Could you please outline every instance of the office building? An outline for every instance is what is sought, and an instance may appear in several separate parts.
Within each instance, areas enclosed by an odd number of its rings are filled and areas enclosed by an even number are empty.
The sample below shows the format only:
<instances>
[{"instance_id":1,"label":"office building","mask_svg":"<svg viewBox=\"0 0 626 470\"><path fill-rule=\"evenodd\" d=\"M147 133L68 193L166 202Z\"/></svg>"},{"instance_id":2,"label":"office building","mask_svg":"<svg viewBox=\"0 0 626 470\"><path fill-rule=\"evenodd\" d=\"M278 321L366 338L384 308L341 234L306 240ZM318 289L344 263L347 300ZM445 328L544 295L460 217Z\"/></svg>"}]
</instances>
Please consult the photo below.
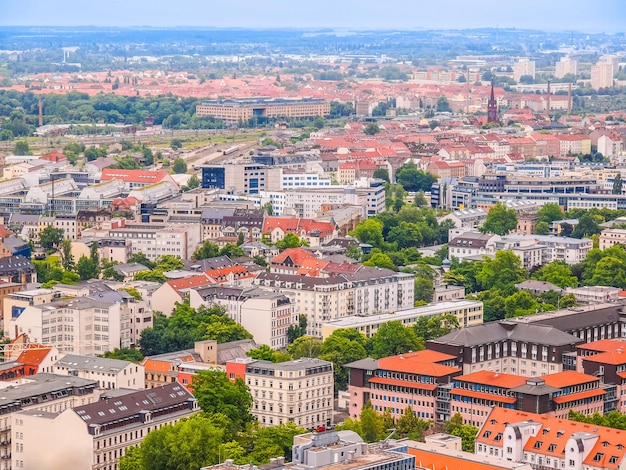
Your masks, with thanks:
<instances>
[{"instance_id":1,"label":"office building","mask_svg":"<svg viewBox=\"0 0 626 470\"><path fill-rule=\"evenodd\" d=\"M256 98L213 100L206 100L196 107L196 113L198 117L207 116L233 122L246 122L252 119L293 118L300 118L320 116L324 117L330 113L330 103L322 99L308 98L271 98L259 97Z\"/></svg>"}]
</instances>

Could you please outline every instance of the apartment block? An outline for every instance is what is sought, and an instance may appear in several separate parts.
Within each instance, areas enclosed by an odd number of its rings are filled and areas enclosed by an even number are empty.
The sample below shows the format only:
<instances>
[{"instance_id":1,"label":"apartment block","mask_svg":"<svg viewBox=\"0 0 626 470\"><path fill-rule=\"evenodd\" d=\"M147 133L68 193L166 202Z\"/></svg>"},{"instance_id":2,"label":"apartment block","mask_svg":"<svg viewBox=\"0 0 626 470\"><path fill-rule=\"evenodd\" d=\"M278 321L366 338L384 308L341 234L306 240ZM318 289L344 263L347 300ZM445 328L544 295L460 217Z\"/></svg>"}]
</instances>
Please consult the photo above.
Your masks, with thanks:
<instances>
[{"instance_id":1,"label":"apartment block","mask_svg":"<svg viewBox=\"0 0 626 470\"><path fill-rule=\"evenodd\" d=\"M534 80L535 76L535 61L531 60L527 58L521 58L517 63L513 65L513 79L517 82L519 82L522 76L531 76Z\"/></svg>"},{"instance_id":2,"label":"apartment block","mask_svg":"<svg viewBox=\"0 0 626 470\"><path fill-rule=\"evenodd\" d=\"M141 224L127 224L123 227L108 230L107 236L115 240L123 240L130 241L133 254L142 253L152 260L164 255L170 255L184 259L189 259L202 240L202 229L200 224L177 224L167 225Z\"/></svg>"},{"instance_id":3,"label":"apartment block","mask_svg":"<svg viewBox=\"0 0 626 470\"><path fill-rule=\"evenodd\" d=\"M330 103L322 99L310 98L275 98L258 97L254 98L213 100L206 100L196 107L196 115L201 116L210 116L232 122L246 122L251 119L258 118L293 118L323 116L330 114Z\"/></svg>"},{"instance_id":4,"label":"apartment block","mask_svg":"<svg viewBox=\"0 0 626 470\"><path fill-rule=\"evenodd\" d=\"M128 449L141 443L150 432L188 417L199 411L196 399L181 384L170 384L154 389L137 391L129 393L104 395L98 401L68 409L60 413L24 411L13 415L12 424L17 431L18 438L12 441L12 459L14 468L51 468L58 464L64 468L76 468L98 470L116 469Z\"/></svg>"},{"instance_id":5,"label":"apartment block","mask_svg":"<svg viewBox=\"0 0 626 470\"><path fill-rule=\"evenodd\" d=\"M562 78L566 75L570 74L576 76L578 73L578 61L569 57L563 57L556 63L555 74L555 78Z\"/></svg>"},{"instance_id":6,"label":"apartment block","mask_svg":"<svg viewBox=\"0 0 626 470\"><path fill-rule=\"evenodd\" d=\"M243 359L227 362L226 367L227 373L244 379L254 400L251 412L258 420L261 425L275 425L291 422L308 429L331 425L333 421L333 412L334 384L332 363L314 358L304 357L296 360L279 363L249 359Z\"/></svg>"},{"instance_id":7,"label":"apartment block","mask_svg":"<svg viewBox=\"0 0 626 470\"><path fill-rule=\"evenodd\" d=\"M53 366L53 373L60 375L65 375L94 380L98 382L99 388L106 390L125 389L145 389L145 383L144 367L135 363L128 361L92 356L84 356L71 354L67 354L57 361Z\"/></svg>"}]
</instances>

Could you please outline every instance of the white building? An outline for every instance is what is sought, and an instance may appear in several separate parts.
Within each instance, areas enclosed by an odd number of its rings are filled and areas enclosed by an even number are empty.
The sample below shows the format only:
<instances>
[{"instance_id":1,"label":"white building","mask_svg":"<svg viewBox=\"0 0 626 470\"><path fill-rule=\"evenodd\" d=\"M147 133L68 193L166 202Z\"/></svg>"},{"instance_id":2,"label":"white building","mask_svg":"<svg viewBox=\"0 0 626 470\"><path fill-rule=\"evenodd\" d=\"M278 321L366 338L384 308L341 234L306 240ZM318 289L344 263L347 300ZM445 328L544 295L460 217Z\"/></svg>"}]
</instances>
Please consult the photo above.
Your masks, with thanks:
<instances>
[{"instance_id":1,"label":"white building","mask_svg":"<svg viewBox=\"0 0 626 470\"><path fill-rule=\"evenodd\" d=\"M145 375L144 366L128 361L92 356L85 356L70 354L64 356L53 365L53 373L60 375L65 375L84 378L97 381L101 389L136 389L141 390L145 388Z\"/></svg>"},{"instance_id":2,"label":"white building","mask_svg":"<svg viewBox=\"0 0 626 470\"><path fill-rule=\"evenodd\" d=\"M521 58L517 63L513 65L513 79L517 82L519 82L522 76L531 76L534 80L535 76L535 61L530 60L527 58Z\"/></svg>"},{"instance_id":3,"label":"white building","mask_svg":"<svg viewBox=\"0 0 626 470\"><path fill-rule=\"evenodd\" d=\"M330 425L333 421L334 380L333 373L333 363L318 359L304 357L296 360L279 363L256 360L243 360L245 365L245 381L254 400L251 412L258 420L261 425L277 425L290 422L305 428L313 428ZM237 367L242 362L234 361L227 363L227 372L232 366Z\"/></svg>"},{"instance_id":4,"label":"white building","mask_svg":"<svg viewBox=\"0 0 626 470\"><path fill-rule=\"evenodd\" d=\"M142 253L152 260L164 255L171 255L184 259L189 259L202 240L202 224L179 224L165 225L143 224L128 224L124 227L108 230L108 236L114 239L122 239L131 241L132 253Z\"/></svg>"}]
</instances>

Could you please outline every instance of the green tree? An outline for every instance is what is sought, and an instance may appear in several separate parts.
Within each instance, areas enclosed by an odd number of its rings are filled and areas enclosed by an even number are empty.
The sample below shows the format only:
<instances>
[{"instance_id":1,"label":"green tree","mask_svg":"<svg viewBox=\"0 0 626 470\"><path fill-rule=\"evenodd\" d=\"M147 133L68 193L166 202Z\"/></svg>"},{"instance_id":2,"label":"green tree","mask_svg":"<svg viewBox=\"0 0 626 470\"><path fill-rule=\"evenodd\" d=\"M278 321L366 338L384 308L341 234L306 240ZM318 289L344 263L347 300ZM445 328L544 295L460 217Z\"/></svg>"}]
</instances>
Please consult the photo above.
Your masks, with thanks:
<instances>
[{"instance_id":1,"label":"green tree","mask_svg":"<svg viewBox=\"0 0 626 470\"><path fill-rule=\"evenodd\" d=\"M578 223L572 232L571 237L578 238L589 237L593 235L601 232L601 228L598 221L595 216L588 213L585 213L579 218ZM600 219L602 217L598 216Z\"/></svg>"},{"instance_id":2,"label":"green tree","mask_svg":"<svg viewBox=\"0 0 626 470\"><path fill-rule=\"evenodd\" d=\"M536 226L535 229L534 233L538 235L550 235L550 228L548 223L544 221L539 221Z\"/></svg>"},{"instance_id":3,"label":"green tree","mask_svg":"<svg viewBox=\"0 0 626 470\"><path fill-rule=\"evenodd\" d=\"M193 174L188 180L186 186L186 190L191 190L200 187L201 183L200 180L196 174Z\"/></svg>"},{"instance_id":4,"label":"green tree","mask_svg":"<svg viewBox=\"0 0 626 470\"><path fill-rule=\"evenodd\" d=\"M200 246L195 250L191 258L196 261L200 260L205 259L213 258L219 256L220 249L218 245L208 240Z\"/></svg>"},{"instance_id":5,"label":"green tree","mask_svg":"<svg viewBox=\"0 0 626 470\"><path fill-rule=\"evenodd\" d=\"M145 270L147 271L140 271L134 274L134 281L147 281L161 283L165 283L167 280L166 276L164 275L162 271L151 271Z\"/></svg>"},{"instance_id":6,"label":"green tree","mask_svg":"<svg viewBox=\"0 0 626 470\"><path fill-rule=\"evenodd\" d=\"M254 420L253 416L249 412L252 406L252 397L247 386L243 380L238 378L233 382L229 378L225 371L216 369L200 370L193 378L191 387L201 409L207 413L219 413L224 415L235 425L237 429L244 429L246 424Z\"/></svg>"},{"instance_id":7,"label":"green tree","mask_svg":"<svg viewBox=\"0 0 626 470\"><path fill-rule=\"evenodd\" d=\"M380 131L380 127L375 123L370 123L363 129L364 134L372 136L378 134Z\"/></svg>"},{"instance_id":8,"label":"green tree","mask_svg":"<svg viewBox=\"0 0 626 470\"><path fill-rule=\"evenodd\" d=\"M389 173L387 169L381 168L379 168L375 170L373 174L373 178L381 179L389 183L390 182Z\"/></svg>"},{"instance_id":9,"label":"green tree","mask_svg":"<svg viewBox=\"0 0 626 470\"><path fill-rule=\"evenodd\" d=\"M501 250L496 252L495 258L491 259L486 258L481 262L480 271L476 274L476 278L483 290L495 288L507 293L513 292L515 284L521 282L527 278L527 272L522 266L520 258L510 251Z\"/></svg>"},{"instance_id":10,"label":"green tree","mask_svg":"<svg viewBox=\"0 0 626 470\"><path fill-rule=\"evenodd\" d=\"M245 239L244 234L243 232L239 232L237 240L236 245L239 246L243 245L245 243Z\"/></svg>"},{"instance_id":11,"label":"green tree","mask_svg":"<svg viewBox=\"0 0 626 470\"><path fill-rule=\"evenodd\" d=\"M362 432L362 436L365 441L371 443L377 441L379 436L383 430L382 421L380 417L376 412L369 401L364 406L360 414L360 421Z\"/></svg>"},{"instance_id":12,"label":"green tree","mask_svg":"<svg viewBox=\"0 0 626 470\"><path fill-rule=\"evenodd\" d=\"M564 216L565 216L560 206L556 203L547 203L542 206L537 212L540 222L545 222L549 224L555 221L563 220Z\"/></svg>"},{"instance_id":13,"label":"green tree","mask_svg":"<svg viewBox=\"0 0 626 470\"><path fill-rule=\"evenodd\" d=\"M320 354L319 358L333 363L335 390L347 390L349 371L344 365L351 362L362 359L367 358L367 352L365 348L366 342L365 336L352 329L340 329L334 331L321 345Z\"/></svg>"},{"instance_id":14,"label":"green tree","mask_svg":"<svg viewBox=\"0 0 626 470\"><path fill-rule=\"evenodd\" d=\"M56 247L60 244L63 239L63 229L59 229L52 226L46 226L39 234L39 243L45 250L50 250Z\"/></svg>"},{"instance_id":15,"label":"green tree","mask_svg":"<svg viewBox=\"0 0 626 470\"><path fill-rule=\"evenodd\" d=\"M434 292L434 285L431 276L416 276L414 283L414 301L423 301L429 304L432 300Z\"/></svg>"},{"instance_id":16,"label":"green tree","mask_svg":"<svg viewBox=\"0 0 626 470\"><path fill-rule=\"evenodd\" d=\"M98 277L98 267L91 258L87 257L83 255L78 261L76 265L76 271L82 281L86 280L95 279Z\"/></svg>"},{"instance_id":17,"label":"green tree","mask_svg":"<svg viewBox=\"0 0 626 470\"><path fill-rule=\"evenodd\" d=\"M506 298L505 303L505 317L507 318L530 315L540 310L539 304L534 296L529 292L525 290L517 292Z\"/></svg>"},{"instance_id":18,"label":"green tree","mask_svg":"<svg viewBox=\"0 0 626 470\"><path fill-rule=\"evenodd\" d=\"M143 360L144 356L139 350L131 348L116 348L112 351L108 351L103 354L105 358L115 359L129 361L139 363Z\"/></svg>"},{"instance_id":19,"label":"green tree","mask_svg":"<svg viewBox=\"0 0 626 470\"><path fill-rule=\"evenodd\" d=\"M575 287L578 285L578 281L577 277L573 275L571 267L563 261L557 260L545 265L533 273L532 278L538 280L548 282L562 288L571 287Z\"/></svg>"},{"instance_id":20,"label":"green tree","mask_svg":"<svg viewBox=\"0 0 626 470\"><path fill-rule=\"evenodd\" d=\"M476 436L478 432L478 428L468 425L463 424L462 416L458 412L445 424L444 431L448 434L462 438L462 449L466 452L474 452L474 445Z\"/></svg>"},{"instance_id":21,"label":"green tree","mask_svg":"<svg viewBox=\"0 0 626 470\"><path fill-rule=\"evenodd\" d=\"M72 244L71 240L67 238L63 238L60 243L60 248L59 252L62 266L65 270L69 271L73 270L74 266L74 258L72 254Z\"/></svg>"},{"instance_id":22,"label":"green tree","mask_svg":"<svg viewBox=\"0 0 626 470\"><path fill-rule=\"evenodd\" d=\"M247 351L246 355L252 359L263 360L269 361L275 363L283 362L291 360L291 356L289 354L279 351L274 350L267 345L261 345L260 347Z\"/></svg>"},{"instance_id":23,"label":"green tree","mask_svg":"<svg viewBox=\"0 0 626 470\"><path fill-rule=\"evenodd\" d=\"M361 243L369 244L375 247L379 247L382 246L384 240L383 235L383 223L376 219L368 218L357 225L351 235L355 236Z\"/></svg>"},{"instance_id":24,"label":"green tree","mask_svg":"<svg viewBox=\"0 0 626 470\"><path fill-rule=\"evenodd\" d=\"M459 327L459 323L457 317L451 314L447 314L439 317L435 317L429 318L424 316L419 318L413 328L417 336L425 341L438 338L447 334L454 329Z\"/></svg>"},{"instance_id":25,"label":"green tree","mask_svg":"<svg viewBox=\"0 0 626 470\"><path fill-rule=\"evenodd\" d=\"M424 441L424 432L430 428L430 422L418 418L410 405L405 408L402 416L396 421L396 432L400 437L407 438L418 441Z\"/></svg>"},{"instance_id":26,"label":"green tree","mask_svg":"<svg viewBox=\"0 0 626 470\"><path fill-rule=\"evenodd\" d=\"M287 332L287 338L289 344L293 343L296 339L305 335L306 335L307 325L308 320L306 315L300 313L298 323L289 326Z\"/></svg>"},{"instance_id":27,"label":"green tree","mask_svg":"<svg viewBox=\"0 0 626 470\"><path fill-rule=\"evenodd\" d=\"M424 191L430 191L433 183L437 180L435 176L422 170L418 170L415 163L410 162L398 169L396 173L396 182L402 185L404 189L411 192Z\"/></svg>"},{"instance_id":28,"label":"green tree","mask_svg":"<svg viewBox=\"0 0 626 470\"><path fill-rule=\"evenodd\" d=\"M245 256L245 253L241 247L233 244L228 243L220 249L219 256L227 256L232 259L235 258Z\"/></svg>"},{"instance_id":29,"label":"green tree","mask_svg":"<svg viewBox=\"0 0 626 470\"><path fill-rule=\"evenodd\" d=\"M187 172L187 165L183 159L179 157L174 160L174 161L172 169L175 174L183 174Z\"/></svg>"},{"instance_id":30,"label":"green tree","mask_svg":"<svg viewBox=\"0 0 626 470\"><path fill-rule=\"evenodd\" d=\"M396 267L389 255L383 253L377 252L378 253L373 253L367 261L363 262L363 265L368 266L384 268L392 270L396 270Z\"/></svg>"},{"instance_id":31,"label":"green tree","mask_svg":"<svg viewBox=\"0 0 626 470\"><path fill-rule=\"evenodd\" d=\"M509 209L502 203L499 202L490 209L484 223L479 230L484 233L492 233L500 235L505 235L516 228L518 220L516 211L513 209Z\"/></svg>"},{"instance_id":32,"label":"green tree","mask_svg":"<svg viewBox=\"0 0 626 470\"><path fill-rule=\"evenodd\" d=\"M139 252L131 255L128 260L128 263L137 263L147 267L147 268L152 269L155 267L155 263L148 259L145 254Z\"/></svg>"},{"instance_id":33,"label":"green tree","mask_svg":"<svg viewBox=\"0 0 626 470\"><path fill-rule=\"evenodd\" d=\"M303 246L310 246L306 240L302 239L297 235L293 233L287 233L283 238L276 243L276 247L281 251L290 248L295 248Z\"/></svg>"},{"instance_id":34,"label":"green tree","mask_svg":"<svg viewBox=\"0 0 626 470\"><path fill-rule=\"evenodd\" d=\"M320 339L309 336L300 336L293 341L287 348L288 353L295 359L303 357L318 358L322 349L322 342Z\"/></svg>"},{"instance_id":35,"label":"green tree","mask_svg":"<svg viewBox=\"0 0 626 470\"><path fill-rule=\"evenodd\" d=\"M440 96L437 101L436 106L436 111L439 112L450 112L452 111L450 107L449 103L446 97L444 96Z\"/></svg>"},{"instance_id":36,"label":"green tree","mask_svg":"<svg viewBox=\"0 0 626 470\"><path fill-rule=\"evenodd\" d=\"M170 144L170 146L173 150L177 150L181 148L182 148L183 144L182 140L177 138L173 138Z\"/></svg>"},{"instance_id":37,"label":"green tree","mask_svg":"<svg viewBox=\"0 0 626 470\"><path fill-rule=\"evenodd\" d=\"M411 351L416 351L424 349L425 345L423 339L418 337L413 329L405 327L398 321L391 321L381 325L371 338L370 337L368 348L374 358L378 358L402 354Z\"/></svg>"},{"instance_id":38,"label":"green tree","mask_svg":"<svg viewBox=\"0 0 626 470\"><path fill-rule=\"evenodd\" d=\"M614 179L613 185L612 188L612 194L617 195L622 194L622 188L623 182L621 177L621 173L617 173Z\"/></svg>"},{"instance_id":39,"label":"green tree","mask_svg":"<svg viewBox=\"0 0 626 470\"><path fill-rule=\"evenodd\" d=\"M14 155L20 156L31 155L31 153L29 145L27 141L25 140L20 140L16 142L13 152Z\"/></svg>"}]
</instances>

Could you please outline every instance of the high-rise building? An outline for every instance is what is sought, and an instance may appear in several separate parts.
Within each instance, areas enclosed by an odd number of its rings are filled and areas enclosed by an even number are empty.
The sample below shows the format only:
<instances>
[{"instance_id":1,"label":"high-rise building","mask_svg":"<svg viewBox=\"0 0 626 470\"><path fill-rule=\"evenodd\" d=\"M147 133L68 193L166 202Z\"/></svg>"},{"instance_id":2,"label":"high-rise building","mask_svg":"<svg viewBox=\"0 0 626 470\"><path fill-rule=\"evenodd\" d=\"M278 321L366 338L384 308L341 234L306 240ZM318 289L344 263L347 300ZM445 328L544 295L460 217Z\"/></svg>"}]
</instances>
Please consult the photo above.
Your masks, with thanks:
<instances>
[{"instance_id":1,"label":"high-rise building","mask_svg":"<svg viewBox=\"0 0 626 470\"><path fill-rule=\"evenodd\" d=\"M613 82L614 66L613 62L605 61L599 61L597 64L591 67L591 78L590 83L592 88L596 89L603 88L608 88L613 86Z\"/></svg>"},{"instance_id":2,"label":"high-rise building","mask_svg":"<svg viewBox=\"0 0 626 470\"><path fill-rule=\"evenodd\" d=\"M513 67L513 77L516 82L519 82L522 76L531 76L534 80L535 76L535 61L530 60L527 58L521 58Z\"/></svg>"},{"instance_id":3,"label":"high-rise building","mask_svg":"<svg viewBox=\"0 0 626 470\"><path fill-rule=\"evenodd\" d=\"M574 75L578 75L578 62L576 59L572 59L566 56L561 58L559 62L556 63L555 78L563 78L564 76L569 74Z\"/></svg>"}]
</instances>

